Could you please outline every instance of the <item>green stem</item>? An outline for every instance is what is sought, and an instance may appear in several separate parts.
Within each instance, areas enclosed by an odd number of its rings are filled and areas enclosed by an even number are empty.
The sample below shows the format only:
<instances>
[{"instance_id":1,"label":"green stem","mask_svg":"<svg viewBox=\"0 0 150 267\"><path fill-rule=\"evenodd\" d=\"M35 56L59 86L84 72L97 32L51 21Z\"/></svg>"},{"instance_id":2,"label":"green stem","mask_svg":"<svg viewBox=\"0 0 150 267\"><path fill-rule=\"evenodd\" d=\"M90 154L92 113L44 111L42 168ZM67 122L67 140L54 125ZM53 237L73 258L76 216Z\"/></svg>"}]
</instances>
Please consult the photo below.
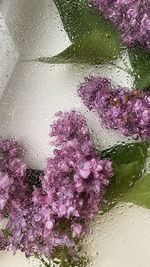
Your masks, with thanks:
<instances>
[{"instance_id":1,"label":"green stem","mask_svg":"<svg viewBox=\"0 0 150 267\"><path fill-rule=\"evenodd\" d=\"M37 255L36 254L36 258L38 258L42 263L43 265L44 263L45 267L51 267L51 264L46 262L41 256Z\"/></svg>"}]
</instances>

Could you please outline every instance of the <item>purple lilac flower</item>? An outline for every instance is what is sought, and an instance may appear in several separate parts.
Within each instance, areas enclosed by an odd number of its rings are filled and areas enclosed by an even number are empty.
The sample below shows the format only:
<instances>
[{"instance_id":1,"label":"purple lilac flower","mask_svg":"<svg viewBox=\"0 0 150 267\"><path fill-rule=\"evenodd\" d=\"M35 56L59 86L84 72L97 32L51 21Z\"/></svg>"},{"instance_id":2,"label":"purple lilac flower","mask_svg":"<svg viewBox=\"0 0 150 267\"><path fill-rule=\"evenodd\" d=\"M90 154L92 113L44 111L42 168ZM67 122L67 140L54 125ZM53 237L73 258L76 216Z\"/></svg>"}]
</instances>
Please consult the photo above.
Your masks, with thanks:
<instances>
[{"instance_id":1,"label":"purple lilac flower","mask_svg":"<svg viewBox=\"0 0 150 267\"><path fill-rule=\"evenodd\" d=\"M91 1L99 10L103 15L114 23L121 30L122 36L123 41L128 45L140 44L150 48L150 11L149 0L91 0Z\"/></svg>"},{"instance_id":2,"label":"purple lilac flower","mask_svg":"<svg viewBox=\"0 0 150 267\"><path fill-rule=\"evenodd\" d=\"M34 203L36 192L39 190L35 188L33 193L30 188L26 178L26 167L21 158L22 150L18 143L13 140L15 139L7 140L0 139L0 205L1 219L7 217L5 226L0 231L0 249L3 250L7 248L15 252L19 250L25 253L27 257L36 254L43 255L50 257L57 246L72 246L73 242L66 233L61 233L57 227L58 221L53 216L50 206L50 202L47 203L48 199L42 190L37 203Z\"/></svg>"},{"instance_id":3,"label":"purple lilac flower","mask_svg":"<svg viewBox=\"0 0 150 267\"><path fill-rule=\"evenodd\" d=\"M137 90L130 91L126 88L119 88L114 90L111 86L111 81L105 78L97 77L88 77L90 78L85 78L85 82L81 85L78 91L79 95L82 99L85 105L90 109L96 110L98 114L101 119L103 124L106 128L117 129L121 131L124 135L128 136L133 135L137 137L137 138L146 139L150 137L150 93Z\"/></svg>"},{"instance_id":4,"label":"purple lilac flower","mask_svg":"<svg viewBox=\"0 0 150 267\"><path fill-rule=\"evenodd\" d=\"M58 120L54 122L50 135L55 137L57 147L54 151L54 157L47 160L47 166L43 177L41 177L42 184L42 188L46 194L44 198L37 189L34 195L34 202L39 204L39 198L43 198L42 202L43 202L44 206L49 206L51 211L50 221L54 218L63 218L80 221L81 219L87 221L93 217L97 213L104 196L105 191L110 179L113 174L111 163L110 161L101 159L95 154L93 141L88 130L85 119L80 114L74 111L63 113L57 114ZM73 227L73 234L77 232ZM53 222L49 225L53 224Z\"/></svg>"},{"instance_id":5,"label":"purple lilac flower","mask_svg":"<svg viewBox=\"0 0 150 267\"><path fill-rule=\"evenodd\" d=\"M105 191L113 172L110 160L103 160L94 153L94 144L87 127L85 119L75 111L70 112L62 113L57 113L57 119L51 127L51 131L50 136L54 137L56 146L53 157L47 160L47 166L41 178L41 188L34 188L32 191L26 179L27 171L26 167L21 158L21 147L13 140L0 140L0 153L1 151L0 165L1 172L0 179L0 187L2 199L1 204L1 210L2 218L4 217L7 210L7 221L6 225L0 234L0 249L8 248L15 252L19 250L25 253L27 257L36 254L51 257L56 248L62 246L67 246L70 250L74 245L74 238L79 237L85 233L87 223L98 211L103 200ZM4 233L8 231L10 233L6 240ZM63 228L64 221L67 226Z\"/></svg>"},{"instance_id":6,"label":"purple lilac flower","mask_svg":"<svg viewBox=\"0 0 150 267\"><path fill-rule=\"evenodd\" d=\"M0 219L7 218L7 222L4 228L0 232L0 250L9 249L15 252L18 250L20 250L25 253L27 257L36 254L44 255L50 257L55 248L59 246L64 246L64 245L69 247L73 245L73 242L71 241L66 233L62 233L57 230L57 226L58 222L54 220L51 215L49 206L43 205L41 208L41 203L34 204L32 197L32 191L27 182L26 171L26 167L21 158L21 147L13 140L15 139L7 140L0 139L0 156L1 154L0 163L0 207L1 217ZM51 228L48 220L50 220L50 215L54 223L55 221L55 229L53 224ZM43 192L43 198L39 199L39 202L43 200L45 196ZM9 232L9 234L6 239L5 234Z\"/></svg>"},{"instance_id":7,"label":"purple lilac flower","mask_svg":"<svg viewBox=\"0 0 150 267\"><path fill-rule=\"evenodd\" d=\"M53 227L49 228L46 219L48 219L50 215L50 209L44 208L44 204L42 209L39 208L40 205L34 205L31 198L25 201L21 206L21 202L17 207L13 209L9 215L9 219L6 228L11 230L11 235L7 238L8 248L14 252L20 250L25 253L27 257L37 254L42 256L43 255L49 258L57 247L62 246L66 246L70 247L74 244L69 238L67 233L62 233L56 229L57 225L57 221L55 224L55 228ZM46 227L48 231L46 233Z\"/></svg>"}]
</instances>

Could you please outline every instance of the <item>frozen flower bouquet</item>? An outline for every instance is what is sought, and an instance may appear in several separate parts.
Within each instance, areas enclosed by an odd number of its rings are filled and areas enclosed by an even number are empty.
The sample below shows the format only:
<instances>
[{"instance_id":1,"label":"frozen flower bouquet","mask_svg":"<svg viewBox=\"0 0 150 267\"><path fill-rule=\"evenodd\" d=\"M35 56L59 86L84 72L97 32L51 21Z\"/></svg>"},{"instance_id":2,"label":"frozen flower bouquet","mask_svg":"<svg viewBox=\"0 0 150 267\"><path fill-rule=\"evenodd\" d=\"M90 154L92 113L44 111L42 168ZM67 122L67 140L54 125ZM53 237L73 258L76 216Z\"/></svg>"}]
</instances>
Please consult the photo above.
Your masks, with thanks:
<instances>
[{"instance_id":1,"label":"frozen flower bouquet","mask_svg":"<svg viewBox=\"0 0 150 267\"><path fill-rule=\"evenodd\" d=\"M0 221L3 222L0 231L0 250L10 250L14 253L19 250L25 253L26 257L35 256L47 267L54 266L69 267L78 266L83 267L87 266L90 259L80 256L82 237L90 232L90 222L95 219L96 214L106 212L118 203L133 203L146 208L150 208L150 175L145 167L148 159L150 132L150 95L149 91L150 83L150 9L148 0L120 0L116 1L98 0L66 0L54 0L59 12L65 29L72 44L64 51L53 57L42 57L35 60L44 63L55 64L59 63L94 64L111 64L117 66L116 59L121 58L123 53L128 53L132 68L123 69L135 78L133 88L115 87L110 79L96 75L87 77L78 86L76 93L87 109L98 114L100 122L104 128L111 129L119 132L123 135L133 137L133 142L121 144L102 151L97 146L87 125L86 118L79 112L74 109L67 112L58 112L50 129L50 144L53 148L53 156L46 159L46 166L44 170L31 169L23 160L24 148L13 139L0 138Z\"/></svg>"}]
</instances>

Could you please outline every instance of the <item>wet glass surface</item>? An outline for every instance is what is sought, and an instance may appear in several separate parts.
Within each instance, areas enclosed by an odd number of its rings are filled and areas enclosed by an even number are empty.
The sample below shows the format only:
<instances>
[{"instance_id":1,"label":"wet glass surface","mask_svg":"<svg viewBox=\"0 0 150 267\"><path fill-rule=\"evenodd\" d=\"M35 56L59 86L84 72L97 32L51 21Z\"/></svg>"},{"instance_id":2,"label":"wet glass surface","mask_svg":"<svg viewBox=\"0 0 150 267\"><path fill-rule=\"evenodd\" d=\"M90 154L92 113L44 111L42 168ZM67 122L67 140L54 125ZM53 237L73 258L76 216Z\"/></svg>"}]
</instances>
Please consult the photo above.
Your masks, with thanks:
<instances>
[{"instance_id":1,"label":"wet glass surface","mask_svg":"<svg viewBox=\"0 0 150 267\"><path fill-rule=\"evenodd\" d=\"M68 47L71 43L65 31L57 9L52 0L2 0L0 3L0 137L5 138L9 138L14 137L23 147L25 152L23 158L29 169L40 170L44 170L46 163L46 159L52 156L54 147L48 143L50 143L49 133L50 129L50 125L53 121L55 113L59 111L68 111L75 109L85 116L91 135L98 150L103 151L116 145L120 144L124 144L136 141L136 136L125 136L118 131L111 129L106 129L102 124L96 111L89 111L82 102L77 93L77 89L84 80L84 77L91 75L105 77L112 80L113 86L117 86L133 88L133 77L128 73L123 70L127 67L131 70L128 53L125 50L118 59L110 63L104 65L92 64L47 64L35 61L40 57L50 57L58 54ZM131 204L119 204L106 213L99 212L90 224L90 230L79 243L77 250L81 257L89 258L86 266L97 267L150 267L149 247L150 239L150 213L148 209ZM10 252L0 252L0 267L20 267L41 266L39 261L33 257L29 259L19 252L15 255ZM70 265L60 265L52 262L50 266L60 266L65 267ZM142 171L150 172L148 164ZM31 178L30 171L28 177ZM39 185L37 180L35 185ZM36 177L36 171L33 176ZM76 264L77 267L81 265Z\"/></svg>"}]
</instances>

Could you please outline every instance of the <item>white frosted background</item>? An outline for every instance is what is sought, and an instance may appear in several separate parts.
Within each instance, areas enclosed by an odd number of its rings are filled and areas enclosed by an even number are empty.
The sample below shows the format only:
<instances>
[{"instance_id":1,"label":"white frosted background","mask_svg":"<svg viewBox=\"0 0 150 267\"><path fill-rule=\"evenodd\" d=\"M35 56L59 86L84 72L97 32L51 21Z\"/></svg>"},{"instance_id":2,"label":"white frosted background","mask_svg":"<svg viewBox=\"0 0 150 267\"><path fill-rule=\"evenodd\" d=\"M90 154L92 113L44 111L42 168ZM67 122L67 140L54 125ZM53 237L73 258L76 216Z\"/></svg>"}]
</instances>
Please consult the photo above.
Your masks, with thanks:
<instances>
[{"instance_id":1,"label":"white frosted background","mask_svg":"<svg viewBox=\"0 0 150 267\"><path fill-rule=\"evenodd\" d=\"M103 148L107 147L125 139L119 134L113 131L108 131L100 127L99 120L95 114L87 112L80 100L76 95L76 88L86 75L91 74L98 74L112 78L114 83L126 86L132 86L132 81L125 73L114 68L94 68L93 66L57 65L53 66L34 62L24 62L24 60L34 58L41 56L48 56L56 54L66 48L70 43L64 31L56 9L51 0L4 0L1 4L1 12L13 41L11 48L16 47L19 54L19 60L13 65L12 59L7 62L13 69L13 73L9 72L9 82L5 82L5 90L0 100L0 136L7 137L14 137L22 144L26 151L25 161L29 166L43 168L46 158L51 154L52 150L49 145L49 139L48 135L50 126L56 111L63 110L68 110L75 108L82 111L87 116L87 121L98 144ZM105 222L101 221L94 226L93 240L92 245L90 242L92 258L96 251L95 245L99 253L95 259L91 266L96 267L150 267L150 257L148 253L150 237L150 220L149 211L135 207L129 208L125 207L105 215ZM15 256L8 252L6 253L0 253L0 267L29 267L32 263L19 254ZM4 77L0 75L0 82L4 83ZM2 55L2 49L0 45L0 55ZM7 47L4 35L3 41ZM119 243L120 237L123 241ZM3 65L0 60L0 67Z\"/></svg>"},{"instance_id":2,"label":"white frosted background","mask_svg":"<svg viewBox=\"0 0 150 267\"><path fill-rule=\"evenodd\" d=\"M6 25L5 20L1 12L0 13L0 96L1 98L2 94L4 91L8 81L11 76L11 74L15 65L17 61L18 56L18 52L17 48L14 43L12 38L11 37L10 32Z\"/></svg>"},{"instance_id":3,"label":"white frosted background","mask_svg":"<svg viewBox=\"0 0 150 267\"><path fill-rule=\"evenodd\" d=\"M121 205L115 208L110 212L100 217L98 217L92 227L93 231L86 239L86 243L84 240L85 251L89 254L88 255L92 260L92 264L87 267L150 267L150 255L149 251L150 237L150 211L145 209L128 204L126 205Z\"/></svg>"}]
</instances>

